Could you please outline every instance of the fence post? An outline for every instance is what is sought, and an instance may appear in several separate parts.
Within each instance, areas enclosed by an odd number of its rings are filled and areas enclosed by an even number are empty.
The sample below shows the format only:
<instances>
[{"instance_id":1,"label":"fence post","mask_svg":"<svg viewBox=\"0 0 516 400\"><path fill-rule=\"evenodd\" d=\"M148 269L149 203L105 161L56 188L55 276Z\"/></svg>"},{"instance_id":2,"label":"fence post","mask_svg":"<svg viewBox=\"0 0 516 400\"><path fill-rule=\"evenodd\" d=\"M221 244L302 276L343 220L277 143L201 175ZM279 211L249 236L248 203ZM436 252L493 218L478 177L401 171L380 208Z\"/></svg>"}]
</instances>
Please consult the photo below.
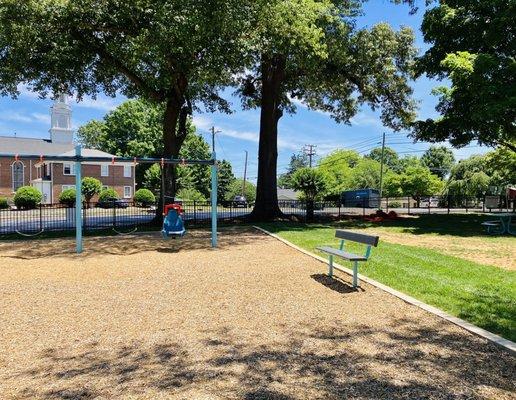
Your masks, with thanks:
<instances>
[{"instance_id":1,"label":"fence post","mask_svg":"<svg viewBox=\"0 0 516 400\"><path fill-rule=\"evenodd\" d=\"M465 208L467 214L468 212L468 198L469 197L465 196Z\"/></svg>"},{"instance_id":2,"label":"fence post","mask_svg":"<svg viewBox=\"0 0 516 400\"><path fill-rule=\"evenodd\" d=\"M486 196L485 193L483 197L482 212L485 213L485 204Z\"/></svg>"},{"instance_id":3,"label":"fence post","mask_svg":"<svg viewBox=\"0 0 516 400\"><path fill-rule=\"evenodd\" d=\"M363 205L362 203L363 213L363 218L365 218L366 214L366 207L365 198L363 198L362 201Z\"/></svg>"},{"instance_id":4,"label":"fence post","mask_svg":"<svg viewBox=\"0 0 516 400\"><path fill-rule=\"evenodd\" d=\"M386 211L388 214L389 210L389 199L390 198L386 197Z\"/></svg>"},{"instance_id":5,"label":"fence post","mask_svg":"<svg viewBox=\"0 0 516 400\"><path fill-rule=\"evenodd\" d=\"M116 206L114 198L112 201L113 211L113 219L112 223L114 230L116 227Z\"/></svg>"},{"instance_id":6,"label":"fence post","mask_svg":"<svg viewBox=\"0 0 516 400\"><path fill-rule=\"evenodd\" d=\"M448 193L447 198L447 213L449 216L450 212L450 197L451 197Z\"/></svg>"},{"instance_id":7,"label":"fence post","mask_svg":"<svg viewBox=\"0 0 516 400\"><path fill-rule=\"evenodd\" d=\"M194 205L193 216L193 221L195 225L197 220L196 211L196 200L194 200L193 207Z\"/></svg>"},{"instance_id":8,"label":"fence post","mask_svg":"<svg viewBox=\"0 0 516 400\"><path fill-rule=\"evenodd\" d=\"M341 214L341 203L339 200L338 207L338 217L340 220Z\"/></svg>"},{"instance_id":9,"label":"fence post","mask_svg":"<svg viewBox=\"0 0 516 400\"><path fill-rule=\"evenodd\" d=\"M39 230L41 233L43 225L42 216L42 205L40 202L39 207Z\"/></svg>"},{"instance_id":10,"label":"fence post","mask_svg":"<svg viewBox=\"0 0 516 400\"><path fill-rule=\"evenodd\" d=\"M431 196L429 196L428 199L428 214L431 214Z\"/></svg>"}]
</instances>

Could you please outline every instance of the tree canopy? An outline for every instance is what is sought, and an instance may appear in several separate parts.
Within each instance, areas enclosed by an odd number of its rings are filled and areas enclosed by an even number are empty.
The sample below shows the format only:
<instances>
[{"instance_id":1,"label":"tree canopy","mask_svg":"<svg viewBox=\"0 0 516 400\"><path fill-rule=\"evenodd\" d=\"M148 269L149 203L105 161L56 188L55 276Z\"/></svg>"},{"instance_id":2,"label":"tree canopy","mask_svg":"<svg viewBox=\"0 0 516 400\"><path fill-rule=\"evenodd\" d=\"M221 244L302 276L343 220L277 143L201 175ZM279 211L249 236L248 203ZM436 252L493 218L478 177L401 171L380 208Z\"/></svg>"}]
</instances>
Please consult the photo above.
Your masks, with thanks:
<instances>
[{"instance_id":1,"label":"tree canopy","mask_svg":"<svg viewBox=\"0 0 516 400\"><path fill-rule=\"evenodd\" d=\"M448 148L444 146L432 146L422 155L421 160L422 164L428 167L431 171L442 179L448 175L451 169L455 162L455 158L452 151Z\"/></svg>"},{"instance_id":2,"label":"tree canopy","mask_svg":"<svg viewBox=\"0 0 516 400\"><path fill-rule=\"evenodd\" d=\"M446 78L451 82L451 87L439 87L433 92L439 96L437 109L441 114L440 118L417 121L413 135L418 139L433 142L449 140L452 145L460 147L476 140L480 143L492 146L502 145L516 151L516 49L514 45L516 30L516 2L509 0L474 1L468 0L441 0L438 5L430 9L425 14L422 29L425 41L432 45L417 62L418 74L426 73L429 77Z\"/></svg>"}]
</instances>

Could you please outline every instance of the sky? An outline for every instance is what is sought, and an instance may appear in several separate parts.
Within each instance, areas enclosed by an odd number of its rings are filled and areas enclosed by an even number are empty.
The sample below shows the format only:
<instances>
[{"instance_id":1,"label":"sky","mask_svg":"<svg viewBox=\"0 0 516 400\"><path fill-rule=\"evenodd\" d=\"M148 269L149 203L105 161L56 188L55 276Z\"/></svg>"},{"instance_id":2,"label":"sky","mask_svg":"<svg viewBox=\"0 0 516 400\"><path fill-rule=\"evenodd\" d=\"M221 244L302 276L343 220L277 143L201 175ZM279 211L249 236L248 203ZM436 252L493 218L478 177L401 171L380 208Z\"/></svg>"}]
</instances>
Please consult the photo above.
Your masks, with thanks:
<instances>
[{"instance_id":1,"label":"sky","mask_svg":"<svg viewBox=\"0 0 516 400\"><path fill-rule=\"evenodd\" d=\"M351 121L351 126L336 123L326 114L306 109L302 103L297 103L297 111L295 115L284 114L279 123L278 154L278 173L284 172L288 166L291 155L301 151L306 144L314 144L316 153L315 161L334 150L341 148L357 150L361 154L367 154L372 148L380 146L382 133L386 132L386 145L398 151L402 155L420 155L431 145L427 143L413 143L406 132L394 133L382 125L377 113L373 113L368 107L364 107ZM247 177L252 181L256 181L259 120L259 110L242 111L239 100L228 90L225 94L235 111L231 114L211 113L196 113L193 118L198 131L211 143L209 131L213 125L217 129L216 148L218 158L230 160L236 177L242 177L244 170L245 150L249 152ZM6 97L0 97L0 135L7 136L49 138L51 99L39 99L38 95L20 87L21 94L16 100ZM394 5L388 0L370 0L364 7L365 15L358 20L359 26L369 27L379 22L386 22L395 28L402 26L410 26L416 34L416 45L422 53L428 46L423 40L420 28L424 10L424 6L414 15L410 15L408 5ZM122 96L112 98L101 95L95 100L86 97L79 103L72 101L74 130L92 119L102 119L104 115L127 99ZM423 119L436 117L435 105L437 100L431 93L432 88L442 83L423 77L411 84L414 89L414 97L419 103L418 118ZM471 145L464 148L453 150L457 159L462 159L474 154L487 152L488 148Z\"/></svg>"}]
</instances>

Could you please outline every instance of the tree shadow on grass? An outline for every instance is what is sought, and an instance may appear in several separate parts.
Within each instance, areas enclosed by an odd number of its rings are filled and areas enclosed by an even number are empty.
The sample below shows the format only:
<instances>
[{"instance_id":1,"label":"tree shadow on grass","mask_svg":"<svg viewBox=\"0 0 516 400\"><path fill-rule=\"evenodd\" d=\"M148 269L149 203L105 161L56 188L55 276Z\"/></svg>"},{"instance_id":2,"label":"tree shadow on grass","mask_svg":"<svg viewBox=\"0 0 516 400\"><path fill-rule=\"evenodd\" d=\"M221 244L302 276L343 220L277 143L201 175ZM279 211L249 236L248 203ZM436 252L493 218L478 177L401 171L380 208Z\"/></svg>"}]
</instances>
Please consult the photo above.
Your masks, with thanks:
<instances>
[{"instance_id":1,"label":"tree shadow on grass","mask_svg":"<svg viewBox=\"0 0 516 400\"><path fill-rule=\"evenodd\" d=\"M399 228L401 232L411 233L415 235L424 234L431 234L446 235L464 237L477 237L492 238L481 225L482 222L493 219L493 217L488 215L474 214L431 214L429 215L421 215L410 217L404 217L394 220L387 220L380 222L369 222L359 218L351 218L322 224L318 223L309 224L282 222L271 224L259 224L266 229L274 233L278 233L282 231L307 231L324 228L345 229L359 229L388 227Z\"/></svg>"},{"instance_id":2,"label":"tree shadow on grass","mask_svg":"<svg viewBox=\"0 0 516 400\"><path fill-rule=\"evenodd\" d=\"M180 395L184 398L195 398L195 393L208 393L207 398L225 398L263 400L322 399L403 399L412 398L439 399L502 398L499 393L505 393L509 399L515 389L516 375L514 355L465 332L449 330L446 322L432 326L422 324L416 319L406 317L394 320L379 330L365 325L303 326L283 332L284 340L251 341L236 329L223 328L216 331L201 331L204 337L195 343L186 345L172 342L161 342L154 344L135 342L111 348L92 343L78 350L74 348L47 349L33 363L34 367L17 373L9 378L20 389L18 393L20 399L73 399L142 397L150 392L168 396ZM483 387L488 391L485 396L480 393Z\"/></svg>"}]
</instances>

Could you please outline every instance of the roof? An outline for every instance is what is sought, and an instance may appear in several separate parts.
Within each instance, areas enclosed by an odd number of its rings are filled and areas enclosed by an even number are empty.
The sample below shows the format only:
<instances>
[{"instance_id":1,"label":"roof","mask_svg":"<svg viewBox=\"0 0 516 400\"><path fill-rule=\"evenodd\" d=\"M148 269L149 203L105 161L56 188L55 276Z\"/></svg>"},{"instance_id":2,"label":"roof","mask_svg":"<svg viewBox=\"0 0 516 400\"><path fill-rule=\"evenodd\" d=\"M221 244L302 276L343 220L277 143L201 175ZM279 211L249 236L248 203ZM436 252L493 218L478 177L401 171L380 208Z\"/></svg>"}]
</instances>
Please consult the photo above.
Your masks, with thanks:
<instances>
[{"instance_id":1,"label":"roof","mask_svg":"<svg viewBox=\"0 0 516 400\"><path fill-rule=\"evenodd\" d=\"M54 143L47 139L0 136L0 153L17 154L21 156L26 155L60 156L75 156L75 143ZM82 148L81 155L85 157L112 157L115 155L95 149Z\"/></svg>"},{"instance_id":2,"label":"roof","mask_svg":"<svg viewBox=\"0 0 516 400\"><path fill-rule=\"evenodd\" d=\"M47 139L28 138L0 136L0 153L4 153L17 154L21 156L26 155L53 155L51 156L60 155L74 149L74 144L53 143Z\"/></svg>"},{"instance_id":3,"label":"roof","mask_svg":"<svg viewBox=\"0 0 516 400\"><path fill-rule=\"evenodd\" d=\"M299 194L299 193L291 189L286 189L278 188L277 191L278 200L298 200Z\"/></svg>"}]
</instances>

